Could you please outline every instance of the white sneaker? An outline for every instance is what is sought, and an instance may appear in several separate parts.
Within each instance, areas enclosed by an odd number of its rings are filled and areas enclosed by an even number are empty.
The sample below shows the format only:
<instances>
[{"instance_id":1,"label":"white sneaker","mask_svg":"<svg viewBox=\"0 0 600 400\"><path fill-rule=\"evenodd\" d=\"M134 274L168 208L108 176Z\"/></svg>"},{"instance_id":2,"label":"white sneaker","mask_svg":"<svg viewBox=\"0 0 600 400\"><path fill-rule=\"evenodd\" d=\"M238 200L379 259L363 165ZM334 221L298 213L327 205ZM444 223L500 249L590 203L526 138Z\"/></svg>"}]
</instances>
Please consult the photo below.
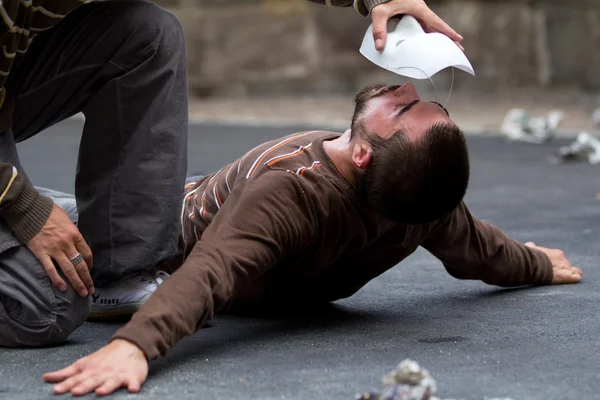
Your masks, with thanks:
<instances>
[{"instance_id":1,"label":"white sneaker","mask_svg":"<svg viewBox=\"0 0 600 400\"><path fill-rule=\"evenodd\" d=\"M92 296L92 306L87 318L94 319L109 319L129 316L138 311L141 307L154 292L170 275L164 271L160 270L153 275L149 273L142 273L125 277L107 288L96 288L95 292Z\"/></svg>"}]
</instances>

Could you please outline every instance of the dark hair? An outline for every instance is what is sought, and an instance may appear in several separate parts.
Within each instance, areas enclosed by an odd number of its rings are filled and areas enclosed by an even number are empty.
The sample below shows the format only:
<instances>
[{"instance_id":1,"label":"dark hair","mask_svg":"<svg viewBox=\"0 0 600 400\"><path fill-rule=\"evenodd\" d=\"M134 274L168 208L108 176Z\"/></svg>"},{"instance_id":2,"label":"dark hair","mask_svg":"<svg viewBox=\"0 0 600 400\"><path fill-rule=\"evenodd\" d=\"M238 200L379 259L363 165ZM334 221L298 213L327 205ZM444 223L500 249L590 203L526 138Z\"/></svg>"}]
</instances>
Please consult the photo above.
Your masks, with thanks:
<instances>
[{"instance_id":1,"label":"dark hair","mask_svg":"<svg viewBox=\"0 0 600 400\"><path fill-rule=\"evenodd\" d=\"M386 86L383 84L376 84L374 85L368 86L363 89L356 95L354 100L355 104L354 112L351 123L351 136L352 138L363 131L363 127L362 120L368 101L373 98L373 93L385 88Z\"/></svg>"},{"instance_id":2,"label":"dark hair","mask_svg":"<svg viewBox=\"0 0 600 400\"><path fill-rule=\"evenodd\" d=\"M366 135L360 128L358 133L372 145L372 164L367 167L361 180L361 190L371 206L384 216L395 221L411 224L431 222L441 218L455 209L465 196L469 180L470 168L467 144L462 131L453 124L436 124L428 129L421 138L411 141L404 132L398 132L388 139L383 139L377 135Z\"/></svg>"}]
</instances>

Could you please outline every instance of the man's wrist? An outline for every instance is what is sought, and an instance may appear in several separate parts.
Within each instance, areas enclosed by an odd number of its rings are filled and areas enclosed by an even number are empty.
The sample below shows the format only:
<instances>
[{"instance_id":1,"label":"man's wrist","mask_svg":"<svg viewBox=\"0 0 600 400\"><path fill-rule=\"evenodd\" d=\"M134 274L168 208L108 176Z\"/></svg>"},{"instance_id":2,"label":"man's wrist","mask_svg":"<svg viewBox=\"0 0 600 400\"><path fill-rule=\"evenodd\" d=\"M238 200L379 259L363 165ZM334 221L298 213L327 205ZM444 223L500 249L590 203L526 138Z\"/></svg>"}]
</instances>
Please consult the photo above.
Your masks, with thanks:
<instances>
[{"instance_id":1,"label":"man's wrist","mask_svg":"<svg viewBox=\"0 0 600 400\"><path fill-rule=\"evenodd\" d=\"M3 207L0 214L20 243L25 244L38 234L48 219L54 205L53 201L50 197L43 196L28 182L23 182L18 194L11 202Z\"/></svg>"},{"instance_id":2,"label":"man's wrist","mask_svg":"<svg viewBox=\"0 0 600 400\"><path fill-rule=\"evenodd\" d=\"M538 249L527 246L525 247L534 255L535 271L532 276L532 280L531 284L540 285L551 285L553 281L554 275L553 269L553 265L549 257L542 251Z\"/></svg>"},{"instance_id":3,"label":"man's wrist","mask_svg":"<svg viewBox=\"0 0 600 400\"><path fill-rule=\"evenodd\" d=\"M109 341L110 344L114 344L120 346L125 346L131 348L133 351L138 352L140 356L147 360L149 360L148 359L145 353L142 348L141 348L135 343L129 340L120 338L114 338Z\"/></svg>"},{"instance_id":4,"label":"man's wrist","mask_svg":"<svg viewBox=\"0 0 600 400\"><path fill-rule=\"evenodd\" d=\"M389 2L391 0L363 0L366 8L367 8L369 14L371 14L371 13L373 9L374 8L379 5L382 4Z\"/></svg>"}]
</instances>

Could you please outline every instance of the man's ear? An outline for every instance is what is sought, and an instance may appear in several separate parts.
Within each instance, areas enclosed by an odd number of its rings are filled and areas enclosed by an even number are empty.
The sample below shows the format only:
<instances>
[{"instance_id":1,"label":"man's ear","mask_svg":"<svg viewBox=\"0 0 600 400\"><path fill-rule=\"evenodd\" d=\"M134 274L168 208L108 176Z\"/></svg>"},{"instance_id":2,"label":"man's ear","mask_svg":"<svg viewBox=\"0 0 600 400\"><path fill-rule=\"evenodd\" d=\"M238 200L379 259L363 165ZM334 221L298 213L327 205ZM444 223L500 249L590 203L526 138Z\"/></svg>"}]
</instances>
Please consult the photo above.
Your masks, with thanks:
<instances>
[{"instance_id":1,"label":"man's ear","mask_svg":"<svg viewBox=\"0 0 600 400\"><path fill-rule=\"evenodd\" d=\"M370 145L366 142L361 140L356 143L353 148L352 153L352 160L354 165L358 168L362 170L366 169L370 165L372 161L372 150Z\"/></svg>"}]
</instances>

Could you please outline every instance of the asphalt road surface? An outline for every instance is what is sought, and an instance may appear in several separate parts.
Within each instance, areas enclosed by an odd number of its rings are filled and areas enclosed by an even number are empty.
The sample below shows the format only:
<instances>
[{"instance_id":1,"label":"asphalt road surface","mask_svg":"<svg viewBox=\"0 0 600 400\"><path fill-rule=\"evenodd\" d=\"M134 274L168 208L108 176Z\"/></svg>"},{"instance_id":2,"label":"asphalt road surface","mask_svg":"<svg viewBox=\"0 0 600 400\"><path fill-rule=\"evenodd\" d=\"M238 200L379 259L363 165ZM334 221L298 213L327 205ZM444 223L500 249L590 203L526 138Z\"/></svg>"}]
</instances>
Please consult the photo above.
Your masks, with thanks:
<instances>
[{"instance_id":1,"label":"asphalt road surface","mask_svg":"<svg viewBox=\"0 0 600 400\"><path fill-rule=\"evenodd\" d=\"M380 377L405 358L412 358L428 369L437 380L439 398L476 399L509 397L513 399L592 399L600 397L599 363L600 231L600 167L580 164L558 166L549 164L546 156L561 143L540 146L507 144L500 138L471 137L472 182L466 201L476 215L497 225L517 239L560 248L584 271L584 280L580 285L503 290L477 282L463 282L451 278L434 258L421 249L403 263L367 285L361 292L328 308L280 318L261 319L218 316L209 327L180 343L168 357L152 364L150 376L139 396L121 391L115 396L150 399L352 399L356 393L380 387ZM62 347L30 350L0 350L0 399L31 399L51 397L51 388L40 379L43 372L63 367L103 345L119 324L87 323ZM72 192L81 122L69 120L20 145L23 163L34 183ZM190 174L212 172L261 141L290 133L302 128L261 128L198 125L190 128Z\"/></svg>"}]
</instances>

